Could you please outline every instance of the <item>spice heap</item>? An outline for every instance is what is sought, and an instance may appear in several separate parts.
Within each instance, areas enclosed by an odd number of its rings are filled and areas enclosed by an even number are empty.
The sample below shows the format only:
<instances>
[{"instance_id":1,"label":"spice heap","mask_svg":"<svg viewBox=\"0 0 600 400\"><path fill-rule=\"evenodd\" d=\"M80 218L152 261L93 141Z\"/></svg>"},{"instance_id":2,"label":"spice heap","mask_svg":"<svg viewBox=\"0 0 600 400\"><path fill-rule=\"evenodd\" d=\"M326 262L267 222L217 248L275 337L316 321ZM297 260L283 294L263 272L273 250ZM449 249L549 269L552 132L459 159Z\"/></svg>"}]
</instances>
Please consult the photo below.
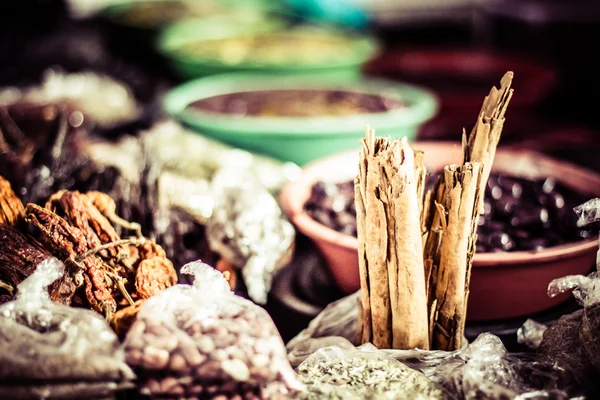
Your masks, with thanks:
<instances>
[{"instance_id":1,"label":"spice heap","mask_svg":"<svg viewBox=\"0 0 600 400\"><path fill-rule=\"evenodd\" d=\"M359 266L362 294L357 337L359 343L371 342L379 348L456 350L462 346L472 260L475 251L477 220L484 211L483 197L504 121L504 115L512 94L511 84L513 75L510 71L502 78L500 90L494 87L484 101L478 120L470 135L463 134L464 159L462 165L446 166L435 187L425 194L426 173L423 164L423 154L412 149L404 139L391 142L389 138L375 138L374 131L369 129L361 144L359 171L355 181L355 198L359 247Z\"/></svg>"},{"instance_id":2,"label":"spice heap","mask_svg":"<svg viewBox=\"0 0 600 400\"><path fill-rule=\"evenodd\" d=\"M25 208L4 178L0 177L0 186L3 190L1 219L14 225L0 224L3 242L0 254L0 274L4 291L11 295L15 286L32 273L41 261L53 256L65 263L65 274L50 286L50 296L52 300L68 305L74 305L89 308L102 314L121 331L126 322L136 301L143 301L160 291L177 283L177 277L172 264L166 257L163 249L154 242L142 236L138 225L123 220L115 214L116 205L110 197L100 192L81 193L74 191L60 191L51 196L44 207L30 202ZM135 237L123 239L117 234L113 224L135 231Z\"/></svg>"}]
</instances>

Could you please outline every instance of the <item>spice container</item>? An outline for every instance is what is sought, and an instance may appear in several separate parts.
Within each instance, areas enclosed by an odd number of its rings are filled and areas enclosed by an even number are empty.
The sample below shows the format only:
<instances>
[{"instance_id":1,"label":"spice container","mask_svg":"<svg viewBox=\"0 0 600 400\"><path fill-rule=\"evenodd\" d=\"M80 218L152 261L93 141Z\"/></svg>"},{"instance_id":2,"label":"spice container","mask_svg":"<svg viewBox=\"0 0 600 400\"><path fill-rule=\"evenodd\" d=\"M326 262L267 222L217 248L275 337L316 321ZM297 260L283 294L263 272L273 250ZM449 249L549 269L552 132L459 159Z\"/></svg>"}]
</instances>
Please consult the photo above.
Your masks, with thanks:
<instances>
[{"instance_id":1,"label":"spice container","mask_svg":"<svg viewBox=\"0 0 600 400\"><path fill-rule=\"evenodd\" d=\"M114 2L103 10L104 16L114 24L141 30L158 30L178 21L195 18L220 16L261 15L264 11L265 4L261 1L245 1L227 0L223 1L169 0L126 0Z\"/></svg>"},{"instance_id":2,"label":"spice container","mask_svg":"<svg viewBox=\"0 0 600 400\"><path fill-rule=\"evenodd\" d=\"M469 320L491 320L523 316L550 308L561 303L567 298L561 295L551 299L546 297L546 287L553 278L575 273L587 273L595 260L596 242L593 238L540 250L492 253L479 253L475 255L471 280L468 313ZM312 219L304 210L304 204L308 200L313 184L318 181L333 182L343 182L353 178L358 160L355 153L343 153L324 159L304 168L303 178L285 186L281 194L280 202L284 210L300 231L312 239L323 253L338 284L347 294L359 289L357 250L357 239L350 234L337 232ZM550 177L583 195L592 196L600 185L600 176L572 165L554 160L533 152L514 150L498 150L493 171L534 179L540 177ZM448 143L424 143L416 143L417 148L424 150L426 166L433 171L442 166L460 159L461 155L460 145Z\"/></svg>"},{"instance_id":3,"label":"spice container","mask_svg":"<svg viewBox=\"0 0 600 400\"><path fill-rule=\"evenodd\" d=\"M283 21L272 16L259 18L244 15L244 18L224 19L213 21L190 20L172 25L163 31L158 41L158 49L171 63L181 76L191 78L221 73L243 71L265 72L272 74L328 74L333 75L346 74L350 75L359 73L360 66L376 54L378 47L373 38L327 28L304 25L290 26Z\"/></svg>"},{"instance_id":4,"label":"spice container","mask_svg":"<svg viewBox=\"0 0 600 400\"><path fill-rule=\"evenodd\" d=\"M384 81L358 79L314 77L275 78L271 76L239 73L205 78L190 82L176 88L167 94L164 103L167 112L198 132L235 146L265 154L284 160L302 164L337 151L354 148L365 124L369 123L383 133L399 137L403 136L414 137L420 125L435 113L437 102L431 93L415 86L396 84Z\"/></svg>"}]
</instances>

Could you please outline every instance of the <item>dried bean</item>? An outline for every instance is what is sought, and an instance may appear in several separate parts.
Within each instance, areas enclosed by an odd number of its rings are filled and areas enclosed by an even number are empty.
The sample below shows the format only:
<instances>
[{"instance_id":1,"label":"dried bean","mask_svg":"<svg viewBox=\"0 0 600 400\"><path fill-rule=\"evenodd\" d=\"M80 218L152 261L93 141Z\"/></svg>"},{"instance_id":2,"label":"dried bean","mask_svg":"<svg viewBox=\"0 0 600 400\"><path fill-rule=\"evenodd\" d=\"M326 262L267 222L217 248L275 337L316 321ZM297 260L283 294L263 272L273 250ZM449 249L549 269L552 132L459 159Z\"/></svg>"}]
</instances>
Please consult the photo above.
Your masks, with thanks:
<instances>
[{"instance_id":1,"label":"dried bean","mask_svg":"<svg viewBox=\"0 0 600 400\"><path fill-rule=\"evenodd\" d=\"M126 362L130 365L136 366L143 365L144 355L142 351L137 348L134 348L126 352Z\"/></svg>"},{"instance_id":2,"label":"dried bean","mask_svg":"<svg viewBox=\"0 0 600 400\"><path fill-rule=\"evenodd\" d=\"M148 369L161 370L167 366L169 362L169 352L161 349L155 348L151 346L147 346L144 350L143 356L144 364L143 362L144 367Z\"/></svg>"},{"instance_id":3,"label":"dried bean","mask_svg":"<svg viewBox=\"0 0 600 400\"><path fill-rule=\"evenodd\" d=\"M169 369L176 372L180 373L184 372L190 368L187 363L185 359L182 355L178 354L171 354L170 356L169 365Z\"/></svg>"},{"instance_id":4,"label":"dried bean","mask_svg":"<svg viewBox=\"0 0 600 400\"><path fill-rule=\"evenodd\" d=\"M169 377L164 378L161 383L160 386L160 392L164 393L168 393L174 388L178 386L178 383L176 378L171 376L167 376Z\"/></svg>"},{"instance_id":5,"label":"dried bean","mask_svg":"<svg viewBox=\"0 0 600 400\"><path fill-rule=\"evenodd\" d=\"M484 205L484 215L478 219L478 238L477 252L524 251L539 250L548 247L589 238L600 229L600 223L596 223L594 227L577 227L575 215L571 208L584 202L587 197L549 178L537 181L494 173L490 177L486 189ZM313 186L311 195L305 205L305 210L316 221L340 232L356 236L356 225L354 205L353 180L336 184L319 182ZM503 232L514 239L514 245L506 245L496 237ZM429 186L438 179L434 173L427 182ZM342 198L346 206L339 212Z\"/></svg>"},{"instance_id":6,"label":"dried bean","mask_svg":"<svg viewBox=\"0 0 600 400\"><path fill-rule=\"evenodd\" d=\"M173 336L169 336L165 337L161 337L159 343L160 343L160 347L169 352L171 352L177 348L179 344L179 342L177 338Z\"/></svg>"},{"instance_id":7,"label":"dried bean","mask_svg":"<svg viewBox=\"0 0 600 400\"><path fill-rule=\"evenodd\" d=\"M210 337L206 336L204 336L197 339L197 343L196 343L199 350L203 353L208 355L212 353L215 349L215 345L213 341Z\"/></svg>"},{"instance_id":8,"label":"dried bean","mask_svg":"<svg viewBox=\"0 0 600 400\"><path fill-rule=\"evenodd\" d=\"M157 393L161 391L161 384L155 379L149 379L145 382L144 387L144 388L141 394L150 395L153 393Z\"/></svg>"}]
</instances>

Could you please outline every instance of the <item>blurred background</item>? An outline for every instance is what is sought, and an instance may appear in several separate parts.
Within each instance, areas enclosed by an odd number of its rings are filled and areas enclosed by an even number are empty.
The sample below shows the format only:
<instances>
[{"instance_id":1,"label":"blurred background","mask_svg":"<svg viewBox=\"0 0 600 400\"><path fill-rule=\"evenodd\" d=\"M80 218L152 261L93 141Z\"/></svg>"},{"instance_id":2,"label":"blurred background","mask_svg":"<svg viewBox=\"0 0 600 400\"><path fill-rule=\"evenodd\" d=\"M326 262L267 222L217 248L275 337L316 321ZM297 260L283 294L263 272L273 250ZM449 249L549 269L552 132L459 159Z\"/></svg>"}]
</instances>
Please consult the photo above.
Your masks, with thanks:
<instances>
[{"instance_id":1,"label":"blurred background","mask_svg":"<svg viewBox=\"0 0 600 400\"><path fill-rule=\"evenodd\" d=\"M599 60L595 56L600 30L600 2L593 0L158 0L23 0L0 2L0 105L13 103L21 88L41 86L46 99L67 92L71 100L91 84L103 89L102 96L93 93L84 99L99 122L93 133L107 139L147 129L170 114L178 101L164 102L165 95L185 82L230 72L261 72L269 77L295 75L328 80L384 79L391 89L401 92L411 105L420 104L421 117L415 117L414 140L460 140L462 128L470 129L477 117L483 98L507 70L515 71L514 93L500 145L535 150L600 172L600 122L596 115L600 90ZM309 240L299 235L295 249L312 249L298 253L295 263L304 266L302 274L276 280L269 306L286 340L303 328L326 304L341 297ZM195 91L196 100L228 88L251 87L248 77L221 79ZM190 124L202 133L212 127L221 135L227 129L196 120ZM280 160L301 163L316 158L271 153ZM291 284L309 287L302 302L292 296ZM60 81L64 73L92 73L78 80ZM236 134L251 126L244 123L227 127ZM385 84L370 88L373 93L383 93ZM364 124L354 124L359 136L364 134ZM267 144L244 144L251 151ZM114 86L91 77L108 77ZM522 320L510 324L512 334ZM227 143L237 145L235 134ZM275 129L273 124L264 124L264 129ZM414 85L419 90L395 85ZM285 124L284 133L295 126ZM316 119L308 125L316 130ZM356 138L348 143L356 148ZM564 313L562 309L547 319Z\"/></svg>"},{"instance_id":2,"label":"blurred background","mask_svg":"<svg viewBox=\"0 0 600 400\"><path fill-rule=\"evenodd\" d=\"M66 71L93 70L110 75L132 87L137 98L148 104L168 88L188 78L173 71L155 46L156 39L165 27L185 18L197 18L197 25L218 15L226 19L251 14L268 14L264 19L283 18L354 30L373 37L381 45L380 52L360 66L365 74L422 85L432 89L441 101L439 114L420 130L419 138L455 138L462 128L471 126L483 96L507 69L514 70L516 92L503 142L516 141L539 150L556 153L596 167L595 133L599 126L595 113L599 83L597 58L593 56L599 31L600 4L593 0L310 0L196 1L194 6L178 1L139 1L135 3L155 3L152 8L126 7L130 1L100 0L23 0L16 2L3 2L0 6L0 86L17 86L39 81L48 67L57 66Z\"/></svg>"}]
</instances>

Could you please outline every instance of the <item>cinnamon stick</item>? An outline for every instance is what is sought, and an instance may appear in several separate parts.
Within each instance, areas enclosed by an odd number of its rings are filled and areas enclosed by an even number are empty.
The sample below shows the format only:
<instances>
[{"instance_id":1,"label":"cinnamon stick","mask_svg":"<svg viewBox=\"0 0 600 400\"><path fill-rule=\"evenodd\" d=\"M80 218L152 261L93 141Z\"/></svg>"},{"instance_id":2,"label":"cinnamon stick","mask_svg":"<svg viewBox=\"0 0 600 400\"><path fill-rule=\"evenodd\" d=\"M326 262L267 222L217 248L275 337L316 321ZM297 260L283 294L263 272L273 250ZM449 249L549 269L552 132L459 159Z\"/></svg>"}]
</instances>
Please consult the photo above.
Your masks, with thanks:
<instances>
[{"instance_id":1,"label":"cinnamon stick","mask_svg":"<svg viewBox=\"0 0 600 400\"><path fill-rule=\"evenodd\" d=\"M425 176L422 153L414 152L405 139L391 142L389 138L375 138L373 130L368 129L365 139L361 141L361 150L358 175L355 182L355 188L359 250L359 263L362 293L362 316L359 336L361 344L371 340L378 348L429 348L427 312L427 302L422 265L423 260L420 213Z\"/></svg>"},{"instance_id":2,"label":"cinnamon stick","mask_svg":"<svg viewBox=\"0 0 600 400\"><path fill-rule=\"evenodd\" d=\"M432 349L453 350L461 348L464 335L472 262L475 251L477 220L479 215L483 213L483 199L505 118L505 113L513 92L510 87L513 75L511 71L504 75L501 81L500 89L492 88L489 95L485 98L481 111L469 137L463 132L463 147L464 157L462 166L447 166L444 170L444 176L438 183L435 190L425 195L422 220L424 251L424 264L428 304L430 337Z\"/></svg>"},{"instance_id":3,"label":"cinnamon stick","mask_svg":"<svg viewBox=\"0 0 600 400\"><path fill-rule=\"evenodd\" d=\"M444 213L441 217L444 225L440 251L439 265L435 286L435 298L436 302L432 340L432 346L437 349L450 350L457 349L462 346L466 309L466 300L468 296L468 284L476 238L475 224L477 217L477 204L482 167L481 163L467 163L462 166L447 166L444 170L444 184L445 188Z\"/></svg>"},{"instance_id":4,"label":"cinnamon stick","mask_svg":"<svg viewBox=\"0 0 600 400\"><path fill-rule=\"evenodd\" d=\"M371 341L371 327L372 325L371 318L370 294L368 268L368 260L366 254L365 226L366 222L365 186L362 182L366 182L366 158L362 157L362 150L359 168L359 173L355 179L355 206L357 217L358 249L359 272L361 291L361 306L359 310L362 316L358 321L357 343L363 344Z\"/></svg>"},{"instance_id":5,"label":"cinnamon stick","mask_svg":"<svg viewBox=\"0 0 600 400\"><path fill-rule=\"evenodd\" d=\"M467 140L465 131L463 134L463 139L464 159L463 164L469 162L478 162L483 164L481 183L485 188L490 175L497 147L501 134L505 120L505 114L514 91L511 87L512 80L514 75L512 71L508 71L502 78L500 84L500 88L492 87L488 96L485 97L479 116ZM478 201L478 207L479 215L484 214L484 197L482 194Z\"/></svg>"}]
</instances>

